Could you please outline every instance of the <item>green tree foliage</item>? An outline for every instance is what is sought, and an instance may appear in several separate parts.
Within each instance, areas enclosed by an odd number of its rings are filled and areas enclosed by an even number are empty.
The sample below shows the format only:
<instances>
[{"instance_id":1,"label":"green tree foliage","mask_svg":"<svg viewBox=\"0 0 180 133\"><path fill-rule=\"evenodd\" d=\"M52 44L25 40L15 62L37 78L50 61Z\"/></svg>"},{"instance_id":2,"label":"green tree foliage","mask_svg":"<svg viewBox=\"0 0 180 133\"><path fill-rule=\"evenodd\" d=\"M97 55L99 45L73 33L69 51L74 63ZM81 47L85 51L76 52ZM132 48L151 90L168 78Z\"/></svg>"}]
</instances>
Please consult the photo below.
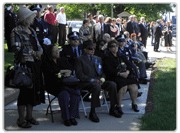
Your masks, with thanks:
<instances>
[{"instance_id":1,"label":"green tree foliage","mask_svg":"<svg viewBox=\"0 0 180 133\"><path fill-rule=\"evenodd\" d=\"M147 18L145 19L148 21L159 19L163 17L159 15L162 14L169 12L172 12L172 6L169 4L106 4L100 3L98 4L59 4L58 3L57 8L62 6L65 7L66 11L67 18L70 19L78 18L82 19L84 14L84 13L88 13L95 9L96 10L98 10L100 14L104 14L107 16L111 16L111 7L115 10L120 6L124 8L124 10L132 14L134 14L136 15L138 20L143 16ZM117 17L118 14L122 12L116 12L115 14L114 12L114 17ZM177 5L172 5L175 6Z\"/></svg>"},{"instance_id":2,"label":"green tree foliage","mask_svg":"<svg viewBox=\"0 0 180 133\"><path fill-rule=\"evenodd\" d=\"M17 4L13 4L14 7L14 12L17 13L18 8L19 10L19 5ZM4 9L5 9L11 5L13 5L10 3L8 3L4 5Z\"/></svg>"},{"instance_id":3,"label":"green tree foliage","mask_svg":"<svg viewBox=\"0 0 180 133\"><path fill-rule=\"evenodd\" d=\"M87 13L88 13L94 9L94 6L91 4L58 4L56 7L58 10L60 7L64 7L65 9L67 19L82 19L84 18L84 14Z\"/></svg>"},{"instance_id":4,"label":"green tree foliage","mask_svg":"<svg viewBox=\"0 0 180 133\"><path fill-rule=\"evenodd\" d=\"M163 16L163 14L168 12L172 12L172 6L176 7L175 3L174 5L166 4L128 4L106 4L100 3L92 4L94 3L84 4L71 3L67 4L63 3L64 4L57 4L56 8L59 9L60 7L64 7L66 11L67 20L68 19L82 19L87 15L84 15L90 12L94 15L95 15L98 10L100 14L104 14L107 16L111 16L111 8L113 8L113 16L116 18L118 14L122 12L123 11L125 11L136 15L138 20L143 16L146 18L146 21L150 21L155 20L162 18L163 17L159 15L162 14ZM15 8L15 13L16 13L19 7L18 8L18 4L14 4ZM4 8L7 8L10 4L11 3L7 4L4 5Z\"/></svg>"},{"instance_id":5,"label":"green tree foliage","mask_svg":"<svg viewBox=\"0 0 180 133\"><path fill-rule=\"evenodd\" d=\"M168 12L172 12L172 6L169 4L124 4L125 8L124 10L132 14L135 14L137 17L137 19L141 19L139 18L143 16L147 18L145 19L148 21L159 19L163 17L159 15L162 14L164 14Z\"/></svg>"},{"instance_id":6,"label":"green tree foliage","mask_svg":"<svg viewBox=\"0 0 180 133\"><path fill-rule=\"evenodd\" d=\"M58 9L61 7L64 7L65 9L67 19L76 19L74 18L82 19L83 18L82 13L82 9L80 7L82 6L79 4L59 4L55 7Z\"/></svg>"}]
</instances>

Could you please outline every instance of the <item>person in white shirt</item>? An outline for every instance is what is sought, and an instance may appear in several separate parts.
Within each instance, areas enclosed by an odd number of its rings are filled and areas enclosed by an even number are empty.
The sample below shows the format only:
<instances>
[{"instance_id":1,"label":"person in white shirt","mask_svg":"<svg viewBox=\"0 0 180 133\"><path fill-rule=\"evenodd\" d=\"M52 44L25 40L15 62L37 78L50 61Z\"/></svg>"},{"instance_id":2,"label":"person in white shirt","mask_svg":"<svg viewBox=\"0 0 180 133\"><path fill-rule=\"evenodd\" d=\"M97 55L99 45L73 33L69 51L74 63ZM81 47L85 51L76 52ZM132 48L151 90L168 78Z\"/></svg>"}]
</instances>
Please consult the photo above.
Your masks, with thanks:
<instances>
[{"instance_id":1,"label":"person in white shirt","mask_svg":"<svg viewBox=\"0 0 180 133\"><path fill-rule=\"evenodd\" d=\"M65 11L64 7L60 7L60 13L57 14L56 19L59 25L58 24L59 32L59 42L58 40L59 46L63 46L65 44L66 38L66 14L64 13Z\"/></svg>"}]
</instances>

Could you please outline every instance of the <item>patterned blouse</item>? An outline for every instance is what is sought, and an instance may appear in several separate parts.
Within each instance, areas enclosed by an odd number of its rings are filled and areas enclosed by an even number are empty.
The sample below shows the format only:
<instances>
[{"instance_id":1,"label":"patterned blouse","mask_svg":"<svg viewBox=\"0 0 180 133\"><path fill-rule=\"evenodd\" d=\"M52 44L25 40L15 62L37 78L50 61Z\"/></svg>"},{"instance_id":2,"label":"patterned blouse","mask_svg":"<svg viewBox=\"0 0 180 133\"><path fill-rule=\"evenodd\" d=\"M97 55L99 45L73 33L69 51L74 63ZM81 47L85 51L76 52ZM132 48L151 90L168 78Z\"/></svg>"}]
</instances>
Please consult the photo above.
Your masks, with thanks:
<instances>
[{"instance_id":1,"label":"patterned blouse","mask_svg":"<svg viewBox=\"0 0 180 133\"><path fill-rule=\"evenodd\" d=\"M30 40L30 36L22 26L18 26L14 28L11 33L11 42L12 48L15 54L14 53L15 61L26 62L24 61L29 61L34 62L34 56L32 55L33 49L33 47ZM43 51L43 50L40 44L39 43L36 32L30 27L28 28L30 29L32 33L31 35L35 38L38 51Z\"/></svg>"},{"instance_id":2,"label":"patterned blouse","mask_svg":"<svg viewBox=\"0 0 180 133\"><path fill-rule=\"evenodd\" d=\"M79 30L79 40L82 45L83 43L83 42L88 40L89 35L91 35L89 29L89 27L87 27L87 28L82 25L80 29Z\"/></svg>"}]
</instances>

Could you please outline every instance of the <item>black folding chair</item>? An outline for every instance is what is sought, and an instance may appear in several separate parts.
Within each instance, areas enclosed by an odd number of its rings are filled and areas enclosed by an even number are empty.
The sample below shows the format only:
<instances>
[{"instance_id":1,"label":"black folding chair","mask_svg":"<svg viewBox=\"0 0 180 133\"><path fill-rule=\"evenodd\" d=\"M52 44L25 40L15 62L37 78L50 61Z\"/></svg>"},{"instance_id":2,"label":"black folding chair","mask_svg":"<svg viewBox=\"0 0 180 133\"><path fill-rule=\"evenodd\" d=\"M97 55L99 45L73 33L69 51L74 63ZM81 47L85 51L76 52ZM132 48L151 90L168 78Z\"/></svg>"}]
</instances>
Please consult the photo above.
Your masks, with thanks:
<instances>
[{"instance_id":1,"label":"black folding chair","mask_svg":"<svg viewBox=\"0 0 180 133\"><path fill-rule=\"evenodd\" d=\"M79 109L83 109L84 111L85 116L87 119L87 116L86 109L91 108L90 106L86 107L88 106L85 106L84 101L83 101L86 96L90 94L91 93L87 90L81 90L81 92L85 92L86 93L82 98L82 95L80 96L82 105L83 107ZM109 113L109 109L106 98L104 90L101 90L102 100L103 98L103 104L102 102L101 106L106 106L107 110L108 114Z\"/></svg>"},{"instance_id":2,"label":"black folding chair","mask_svg":"<svg viewBox=\"0 0 180 133\"><path fill-rule=\"evenodd\" d=\"M46 116L49 114L51 114L52 123L54 123L54 121L53 114L59 112L57 111L53 111L52 108L51 103L58 97L54 96L51 100L50 98L50 94L47 92L48 99L49 103L48 108L47 106ZM49 113L49 111L50 111L50 112Z\"/></svg>"}]
</instances>

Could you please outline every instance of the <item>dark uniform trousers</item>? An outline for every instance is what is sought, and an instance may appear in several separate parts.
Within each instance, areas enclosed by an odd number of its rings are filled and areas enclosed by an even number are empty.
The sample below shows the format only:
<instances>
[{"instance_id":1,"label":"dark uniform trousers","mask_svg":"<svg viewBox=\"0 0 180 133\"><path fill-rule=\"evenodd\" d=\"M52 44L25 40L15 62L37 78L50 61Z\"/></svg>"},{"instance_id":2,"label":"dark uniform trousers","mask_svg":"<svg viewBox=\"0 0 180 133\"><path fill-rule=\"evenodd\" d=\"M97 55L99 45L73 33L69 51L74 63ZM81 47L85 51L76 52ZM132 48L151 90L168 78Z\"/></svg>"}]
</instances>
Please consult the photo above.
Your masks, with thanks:
<instances>
[{"instance_id":1,"label":"dark uniform trousers","mask_svg":"<svg viewBox=\"0 0 180 133\"><path fill-rule=\"evenodd\" d=\"M92 92L91 103L91 108L100 107L100 101L99 97L101 89L108 91L109 93L110 98L111 106L113 106L117 104L117 86L115 82L111 81L106 81L102 84L104 85L100 85L96 83L82 83L81 86L83 90L88 90L91 94Z\"/></svg>"},{"instance_id":2,"label":"dark uniform trousers","mask_svg":"<svg viewBox=\"0 0 180 133\"><path fill-rule=\"evenodd\" d=\"M52 39L51 40L51 44L55 44L57 41L57 37L58 29L56 25L50 24L49 25L50 30L51 28Z\"/></svg>"},{"instance_id":3,"label":"dark uniform trousers","mask_svg":"<svg viewBox=\"0 0 180 133\"><path fill-rule=\"evenodd\" d=\"M66 38L66 25L62 24L59 24L58 28L59 26L59 40L58 43L59 41L59 46L63 46L65 44Z\"/></svg>"}]
</instances>

